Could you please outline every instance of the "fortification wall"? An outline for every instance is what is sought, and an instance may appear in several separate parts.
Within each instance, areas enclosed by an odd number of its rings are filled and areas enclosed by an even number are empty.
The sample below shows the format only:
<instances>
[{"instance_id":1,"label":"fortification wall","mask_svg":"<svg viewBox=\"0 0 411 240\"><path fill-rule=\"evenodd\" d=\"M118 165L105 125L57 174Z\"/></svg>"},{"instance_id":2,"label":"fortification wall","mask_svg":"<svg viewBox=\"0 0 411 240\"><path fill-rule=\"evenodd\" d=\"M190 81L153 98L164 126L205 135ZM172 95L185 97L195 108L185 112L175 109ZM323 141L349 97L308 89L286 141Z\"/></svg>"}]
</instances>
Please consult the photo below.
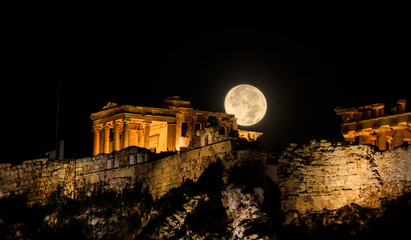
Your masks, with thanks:
<instances>
[{"instance_id":1,"label":"fortification wall","mask_svg":"<svg viewBox=\"0 0 411 240\"><path fill-rule=\"evenodd\" d=\"M323 210L334 210L352 204L357 204L363 207L374 208L380 207L384 199L391 200L411 191L411 149L399 148L391 151L379 152L366 145L342 145L341 143L334 145L326 141L314 142L298 148L295 144L290 145L279 159L279 164L268 171L278 184L281 192L281 207L284 212L293 212L297 211L301 214Z\"/></svg>"},{"instance_id":2,"label":"fortification wall","mask_svg":"<svg viewBox=\"0 0 411 240\"><path fill-rule=\"evenodd\" d=\"M134 147L110 154L101 154L96 156L67 161L52 161L45 159L28 160L19 165L0 164L0 199L14 195L25 195L30 204L39 203L44 203L53 192L60 188L64 195L71 198L80 198L84 196L89 196L98 189L111 189L119 192L128 187L132 187L137 181L152 194L154 199L161 197L171 189L179 186L187 179L196 181L209 164L220 159L233 159L231 141L224 141L199 148L183 153L174 155L155 161L148 161L148 154L146 150Z\"/></svg>"},{"instance_id":3,"label":"fortification wall","mask_svg":"<svg viewBox=\"0 0 411 240\"><path fill-rule=\"evenodd\" d=\"M179 187L188 179L195 182L211 163L215 162L219 159L225 159L232 154L231 141L225 141L171 156L155 161L145 163L134 166L130 166L120 169L115 169L90 173L84 176L85 182L84 186L87 194L91 194L96 186L103 184L103 187L119 191L123 190L126 187L132 185L137 181L142 184L142 188L147 188L152 195L154 199L159 198L173 188Z\"/></svg>"},{"instance_id":4,"label":"fortification wall","mask_svg":"<svg viewBox=\"0 0 411 240\"><path fill-rule=\"evenodd\" d=\"M78 193L82 192L89 175L98 172L106 171L110 169L126 169L131 166L143 163L148 160L147 151L134 147L115 153L109 155L103 154L96 156L77 159L73 160L53 161L46 158L25 161L19 165L13 165L9 163L4 164L0 164L0 198L18 195L25 195L30 204L37 203L44 203L53 191L54 193L59 187L65 196L74 198Z\"/></svg>"}]
</instances>

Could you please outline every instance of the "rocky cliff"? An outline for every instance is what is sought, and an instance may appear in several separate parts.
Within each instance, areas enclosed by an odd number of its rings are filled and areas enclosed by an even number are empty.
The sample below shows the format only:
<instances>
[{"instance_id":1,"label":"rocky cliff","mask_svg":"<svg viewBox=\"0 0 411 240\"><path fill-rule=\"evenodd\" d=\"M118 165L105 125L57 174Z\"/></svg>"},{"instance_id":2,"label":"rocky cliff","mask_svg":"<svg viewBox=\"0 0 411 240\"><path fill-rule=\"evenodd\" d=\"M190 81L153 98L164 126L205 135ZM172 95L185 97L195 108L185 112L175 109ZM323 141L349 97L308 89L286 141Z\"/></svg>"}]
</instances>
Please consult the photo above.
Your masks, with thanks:
<instances>
[{"instance_id":1,"label":"rocky cliff","mask_svg":"<svg viewBox=\"0 0 411 240\"><path fill-rule=\"evenodd\" d=\"M16 166L4 165L11 173L3 169L1 186L7 190L0 202L0 236L10 239L211 239L362 239L366 238L381 239L400 237L410 233L409 228L411 177L409 162L411 158L411 148L402 148L380 152L368 146L312 141L305 145L292 144L285 149L274 164L266 165L266 154L257 144L239 140L214 142L209 146L193 148L189 152L146 162L138 149L111 155L103 155L72 167L63 165L54 172L47 169L54 169L57 163L36 163ZM42 179L48 179L55 188L49 190L40 198L43 205L33 205L33 194L50 185L42 184ZM84 180L58 188L57 183L66 181L71 175ZM53 180L49 179L61 171L61 178ZM91 171L86 174L77 174L82 171ZM91 186L81 188L79 183Z\"/></svg>"},{"instance_id":2,"label":"rocky cliff","mask_svg":"<svg viewBox=\"0 0 411 240\"><path fill-rule=\"evenodd\" d=\"M304 225L313 226L318 225L319 220L324 227L337 223L341 224L356 220L361 225L366 225L368 221L354 218L356 212L366 209L375 213L362 218L370 219L377 216L381 216L388 203L400 197L407 196L411 190L411 148L398 148L391 151L380 152L372 147L365 145L345 145L341 143L333 144L326 141L311 141L310 143L302 146L292 144L282 153L275 168L277 174L271 174L278 183L281 194L281 208L285 215L284 225ZM348 212L352 212L352 217L341 217Z\"/></svg>"}]
</instances>

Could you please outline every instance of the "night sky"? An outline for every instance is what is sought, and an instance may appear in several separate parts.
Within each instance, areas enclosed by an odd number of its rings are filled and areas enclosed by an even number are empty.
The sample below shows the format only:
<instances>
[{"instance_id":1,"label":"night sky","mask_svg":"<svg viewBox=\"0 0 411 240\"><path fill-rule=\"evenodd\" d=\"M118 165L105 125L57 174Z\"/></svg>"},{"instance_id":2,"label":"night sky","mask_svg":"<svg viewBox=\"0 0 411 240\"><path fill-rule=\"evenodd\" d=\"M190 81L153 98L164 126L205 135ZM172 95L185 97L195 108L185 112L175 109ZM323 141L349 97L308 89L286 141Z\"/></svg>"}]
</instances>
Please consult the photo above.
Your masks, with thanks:
<instances>
[{"instance_id":1,"label":"night sky","mask_svg":"<svg viewBox=\"0 0 411 240\"><path fill-rule=\"evenodd\" d=\"M67 155L74 157L91 155L92 138L90 114L97 111L110 101L125 104L143 106L161 106L161 99L169 96L180 95L182 99L190 100L194 108L224 112L224 99L227 92L237 84L249 84L258 87L264 94L268 103L267 114L259 124L242 129L263 131L265 144L268 149L272 149L279 144L283 146L291 142L303 143L312 139L341 140L339 122L333 111L336 106L349 107L382 102L393 102L401 98L410 99L409 77L410 55L409 19L405 12L338 9L327 14L308 12L296 12L279 16L280 9L271 12L264 8L239 12L225 10L215 11L197 8L191 11L172 11L166 7L162 10L141 8L134 12L129 10L123 14L121 6L114 14L108 5L103 12L88 6L80 12L44 14L44 7L10 4L5 39L7 62L1 76L3 83L3 136L6 140L7 161L46 157L45 153L54 149L57 93L57 78L61 78L60 138L65 140Z\"/></svg>"}]
</instances>

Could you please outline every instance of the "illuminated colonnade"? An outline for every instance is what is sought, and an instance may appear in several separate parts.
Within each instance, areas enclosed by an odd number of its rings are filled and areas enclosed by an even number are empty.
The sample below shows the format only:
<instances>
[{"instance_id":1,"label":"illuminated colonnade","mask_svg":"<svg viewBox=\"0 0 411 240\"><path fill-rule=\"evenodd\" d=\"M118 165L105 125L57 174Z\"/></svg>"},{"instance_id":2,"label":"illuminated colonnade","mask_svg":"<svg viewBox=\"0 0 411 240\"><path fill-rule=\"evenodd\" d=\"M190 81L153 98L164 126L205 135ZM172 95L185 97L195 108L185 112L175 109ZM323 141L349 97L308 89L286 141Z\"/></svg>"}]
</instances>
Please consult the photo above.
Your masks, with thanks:
<instances>
[{"instance_id":1,"label":"illuminated colonnade","mask_svg":"<svg viewBox=\"0 0 411 240\"><path fill-rule=\"evenodd\" d=\"M166 122L156 122L158 121L151 122L128 118L124 118L122 119L116 120L93 126L93 131L94 135L93 142L93 155L97 155L101 153L107 154L116 151L132 146L135 146L150 149L157 152L166 151L174 151L176 146L174 142L171 141L167 141L168 137L168 133L172 133L175 132L175 124Z\"/></svg>"},{"instance_id":2,"label":"illuminated colonnade","mask_svg":"<svg viewBox=\"0 0 411 240\"><path fill-rule=\"evenodd\" d=\"M175 97L165 99L166 104L164 108L142 107L127 105L119 105L112 103L107 104L104 108L90 116L93 123L93 155L97 155L103 153L107 154L116 151L132 146L146 148L158 153L164 151L185 151L188 147L190 141L197 131L209 126L221 126L228 130L237 130L237 119L231 114L198 110L193 109L188 101L184 101L175 96Z\"/></svg>"}]
</instances>

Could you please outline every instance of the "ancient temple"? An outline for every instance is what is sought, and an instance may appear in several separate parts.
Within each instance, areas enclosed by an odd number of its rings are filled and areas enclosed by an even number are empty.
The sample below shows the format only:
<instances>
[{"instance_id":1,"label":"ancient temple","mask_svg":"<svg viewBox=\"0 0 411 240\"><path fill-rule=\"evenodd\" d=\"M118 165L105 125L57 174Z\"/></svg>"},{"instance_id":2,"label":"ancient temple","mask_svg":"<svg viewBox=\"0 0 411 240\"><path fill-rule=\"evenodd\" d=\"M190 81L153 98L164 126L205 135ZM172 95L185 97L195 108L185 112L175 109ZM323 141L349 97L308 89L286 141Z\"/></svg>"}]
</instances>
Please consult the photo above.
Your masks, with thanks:
<instances>
[{"instance_id":1,"label":"ancient temple","mask_svg":"<svg viewBox=\"0 0 411 240\"><path fill-rule=\"evenodd\" d=\"M368 144L376 146L381 150L391 150L396 147L406 144L411 144L411 112L407 109L406 100L398 100L396 104L389 105L389 104L378 103L370 105L350 108L346 109L336 108L335 111L337 115L341 116L341 132L346 142L355 142L359 144Z\"/></svg>"},{"instance_id":2,"label":"ancient temple","mask_svg":"<svg viewBox=\"0 0 411 240\"><path fill-rule=\"evenodd\" d=\"M178 95L164 99L164 108L134 106L130 105L120 105L113 103L109 103L99 111L91 114L90 118L93 122L93 156L102 153L106 154L132 146L147 148L154 152L173 151L183 151L187 150L191 139L197 131L210 126L217 126L224 127L226 131L237 130L237 119L231 114L193 109L189 101L181 100Z\"/></svg>"}]
</instances>

